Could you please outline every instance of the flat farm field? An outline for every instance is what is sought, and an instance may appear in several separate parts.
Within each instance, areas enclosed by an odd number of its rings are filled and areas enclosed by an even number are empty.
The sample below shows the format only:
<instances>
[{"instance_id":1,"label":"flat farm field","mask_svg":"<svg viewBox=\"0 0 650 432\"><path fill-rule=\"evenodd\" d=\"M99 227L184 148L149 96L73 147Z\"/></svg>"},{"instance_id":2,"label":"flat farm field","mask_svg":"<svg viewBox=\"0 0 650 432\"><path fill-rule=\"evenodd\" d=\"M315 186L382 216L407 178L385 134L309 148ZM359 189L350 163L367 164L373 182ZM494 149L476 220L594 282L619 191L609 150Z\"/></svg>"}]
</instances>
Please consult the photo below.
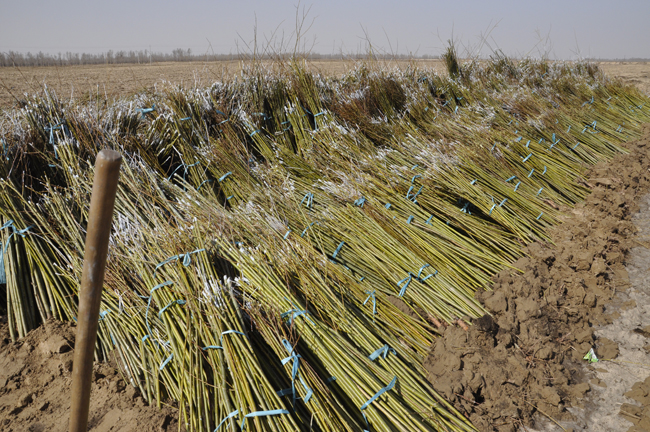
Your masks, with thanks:
<instances>
[{"instance_id":1,"label":"flat farm field","mask_svg":"<svg viewBox=\"0 0 650 432\"><path fill-rule=\"evenodd\" d=\"M239 61L234 61L137 64L100 65L53 67L0 68L0 108L9 109L27 93L37 93L43 90L44 86L54 91L59 97L81 99L99 96L110 100L143 91L150 91L166 82L187 87L206 86L215 81L227 79L240 72L243 64ZM602 62L598 64L608 76L621 78L625 83L635 85L644 93L650 94L650 64L646 62ZM340 75L354 66L354 61L332 60L334 61L314 61L309 63L313 69L329 75ZM447 73L444 64L441 60L402 60L398 61L379 61L378 66L395 67L405 67L409 64L424 68L432 68L441 73Z\"/></svg>"},{"instance_id":2,"label":"flat farm field","mask_svg":"<svg viewBox=\"0 0 650 432\"><path fill-rule=\"evenodd\" d=\"M169 83L186 87L207 86L216 81L225 80L241 72L242 62L235 60L231 61L201 62L176 62L145 64L129 64L47 67L0 68L0 109L10 109L27 93L31 94L41 92L45 86L56 93L59 97L81 99L99 96L110 100L144 91L151 91L157 86ZM308 64L315 70L330 75L341 75L354 66L356 61L334 60L336 61L313 61ZM425 68L433 68L441 73L445 72L444 62L438 60L407 60L402 61L377 61L376 66L395 67L404 67L410 64Z\"/></svg>"}]
</instances>

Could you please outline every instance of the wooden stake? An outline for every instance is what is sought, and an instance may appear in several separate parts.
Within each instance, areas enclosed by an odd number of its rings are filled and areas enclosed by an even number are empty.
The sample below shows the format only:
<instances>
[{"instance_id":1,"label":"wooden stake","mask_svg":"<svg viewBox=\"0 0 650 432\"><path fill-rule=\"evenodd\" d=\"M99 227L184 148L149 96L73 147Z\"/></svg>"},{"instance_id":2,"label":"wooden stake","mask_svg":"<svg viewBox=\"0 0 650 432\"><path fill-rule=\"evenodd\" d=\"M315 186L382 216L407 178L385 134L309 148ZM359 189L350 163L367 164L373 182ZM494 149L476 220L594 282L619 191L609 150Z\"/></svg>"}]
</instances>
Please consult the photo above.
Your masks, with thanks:
<instances>
[{"instance_id":1,"label":"wooden stake","mask_svg":"<svg viewBox=\"0 0 650 432\"><path fill-rule=\"evenodd\" d=\"M70 432L87 432L93 362L105 268L115 200L122 157L118 152L106 149L99 152L96 162L85 246L84 262L79 297L79 306L73 368L70 423Z\"/></svg>"}]
</instances>

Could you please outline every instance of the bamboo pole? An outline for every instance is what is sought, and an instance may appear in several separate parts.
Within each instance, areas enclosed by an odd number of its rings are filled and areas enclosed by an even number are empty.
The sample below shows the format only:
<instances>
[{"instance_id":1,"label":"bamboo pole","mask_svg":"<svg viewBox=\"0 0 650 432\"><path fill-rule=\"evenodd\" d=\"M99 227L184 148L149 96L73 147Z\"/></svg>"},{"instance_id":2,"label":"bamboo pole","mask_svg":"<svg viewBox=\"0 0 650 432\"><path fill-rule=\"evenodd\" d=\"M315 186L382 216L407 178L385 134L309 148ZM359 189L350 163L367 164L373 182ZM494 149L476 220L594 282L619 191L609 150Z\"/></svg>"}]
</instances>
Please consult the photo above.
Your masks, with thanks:
<instances>
[{"instance_id":1,"label":"bamboo pole","mask_svg":"<svg viewBox=\"0 0 650 432\"><path fill-rule=\"evenodd\" d=\"M111 150L102 150L97 157L86 239L84 261L79 299L78 327L75 344L70 425L70 432L83 432L87 430L94 351L97 333L99 313L113 211L119 176L119 170L122 158L120 154Z\"/></svg>"}]
</instances>

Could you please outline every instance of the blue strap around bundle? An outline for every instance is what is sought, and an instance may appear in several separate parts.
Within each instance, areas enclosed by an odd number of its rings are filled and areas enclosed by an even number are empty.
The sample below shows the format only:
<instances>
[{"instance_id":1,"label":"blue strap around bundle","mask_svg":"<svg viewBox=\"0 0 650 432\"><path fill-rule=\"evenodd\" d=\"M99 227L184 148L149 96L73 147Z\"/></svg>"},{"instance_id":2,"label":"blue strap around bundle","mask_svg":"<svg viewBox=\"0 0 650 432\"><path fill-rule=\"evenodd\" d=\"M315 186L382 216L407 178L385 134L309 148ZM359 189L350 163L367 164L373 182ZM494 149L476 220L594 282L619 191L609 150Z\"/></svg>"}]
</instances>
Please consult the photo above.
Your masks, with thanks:
<instances>
[{"instance_id":1,"label":"blue strap around bundle","mask_svg":"<svg viewBox=\"0 0 650 432\"><path fill-rule=\"evenodd\" d=\"M369 356L368 355L369 360L373 361L380 357L381 355L385 360L389 353L393 353L391 354L397 355L397 352L392 348L388 346L390 345L385 344L384 346L380 348L375 351Z\"/></svg>"},{"instance_id":2,"label":"blue strap around bundle","mask_svg":"<svg viewBox=\"0 0 650 432\"><path fill-rule=\"evenodd\" d=\"M213 432L217 432L223 424L224 423L228 420L239 414L239 410L235 410L230 413L221 421L217 427Z\"/></svg>"},{"instance_id":3,"label":"blue strap around bundle","mask_svg":"<svg viewBox=\"0 0 650 432\"><path fill-rule=\"evenodd\" d=\"M197 249L191 252L175 255L166 259L157 265L154 270L154 278L156 275L156 273L159 268L173 261L180 260L178 259L183 258L182 264L186 267L191 264L191 259L190 255L205 251L205 249Z\"/></svg>"},{"instance_id":4,"label":"blue strap around bundle","mask_svg":"<svg viewBox=\"0 0 650 432\"><path fill-rule=\"evenodd\" d=\"M288 411L284 409L275 409L277 410L258 411L250 413L245 415L240 427L243 430L245 427L245 423L247 418L257 417L272 416L284 414L289 414L289 411Z\"/></svg>"},{"instance_id":5,"label":"blue strap around bundle","mask_svg":"<svg viewBox=\"0 0 650 432\"><path fill-rule=\"evenodd\" d=\"M311 210L312 209L314 194L311 192L307 192L301 201L300 204L301 206L306 200L306 204L307 208Z\"/></svg>"},{"instance_id":6,"label":"blue strap around bundle","mask_svg":"<svg viewBox=\"0 0 650 432\"><path fill-rule=\"evenodd\" d=\"M293 302L289 302L292 304L293 308L289 309L288 311L281 314L281 318L289 317L289 324L291 325L292 324L294 319L300 316L304 315L306 319L310 321L314 326L315 324L307 315L310 313L306 310L300 310ZM285 298L285 300L289 301L289 300Z\"/></svg>"},{"instance_id":7,"label":"blue strap around bundle","mask_svg":"<svg viewBox=\"0 0 650 432\"><path fill-rule=\"evenodd\" d=\"M372 300L373 308L373 315L376 314L376 294L375 290L371 291L365 291L366 294L368 294L368 296L364 302L363 305L364 305L370 300Z\"/></svg>"},{"instance_id":8,"label":"blue strap around bundle","mask_svg":"<svg viewBox=\"0 0 650 432\"><path fill-rule=\"evenodd\" d=\"M15 227L13 220L9 220L4 224L0 227L0 231L6 228L10 228L13 230L9 236L6 241L3 249L4 253L3 255L6 254L7 248L10 240L12 236L17 235L24 238L28 231L36 225L31 225L23 229L19 230Z\"/></svg>"},{"instance_id":9,"label":"blue strap around bundle","mask_svg":"<svg viewBox=\"0 0 650 432\"><path fill-rule=\"evenodd\" d=\"M295 410L296 395L295 388L295 379L298 377L305 390L306 394L303 400L306 404L313 394L313 390L309 388L299 374L299 368L301 356L296 354L290 342L283 338L282 343L289 354L289 357L285 358L281 361L282 365L287 365L285 364L292 360L292 371L291 388L285 389L278 392L279 395L292 394L292 402Z\"/></svg>"},{"instance_id":10,"label":"blue strap around bundle","mask_svg":"<svg viewBox=\"0 0 650 432\"><path fill-rule=\"evenodd\" d=\"M398 296L401 297L405 294L406 290L410 283L412 279L413 275L411 272L408 272L408 276L398 282L398 287L400 287L401 288L399 293ZM404 284L403 286L401 285Z\"/></svg>"},{"instance_id":11,"label":"blue strap around bundle","mask_svg":"<svg viewBox=\"0 0 650 432\"><path fill-rule=\"evenodd\" d=\"M363 195L362 197L361 197L354 201L354 205L357 206L362 207L362 209L364 205L367 200L366 199Z\"/></svg>"},{"instance_id":12,"label":"blue strap around bundle","mask_svg":"<svg viewBox=\"0 0 650 432\"><path fill-rule=\"evenodd\" d=\"M362 412L363 417L366 422L366 424L368 424L366 416L364 412L363 412L369 405L383 394L388 391L392 389L396 383L397 377L395 376L389 384L385 387L381 389L373 396L359 408Z\"/></svg>"}]
</instances>

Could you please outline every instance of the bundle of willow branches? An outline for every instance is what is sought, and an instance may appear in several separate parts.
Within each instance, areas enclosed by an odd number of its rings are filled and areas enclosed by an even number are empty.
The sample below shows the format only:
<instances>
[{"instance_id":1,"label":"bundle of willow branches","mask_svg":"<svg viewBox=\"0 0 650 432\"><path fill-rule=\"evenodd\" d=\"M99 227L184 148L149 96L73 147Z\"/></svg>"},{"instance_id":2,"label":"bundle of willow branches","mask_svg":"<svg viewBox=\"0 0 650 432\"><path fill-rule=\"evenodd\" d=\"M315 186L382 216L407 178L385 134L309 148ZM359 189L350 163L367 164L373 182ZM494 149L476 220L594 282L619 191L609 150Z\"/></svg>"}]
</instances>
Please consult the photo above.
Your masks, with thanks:
<instances>
[{"instance_id":1,"label":"bundle of willow branches","mask_svg":"<svg viewBox=\"0 0 650 432\"><path fill-rule=\"evenodd\" d=\"M272 66L250 65L243 77L202 89L169 88L156 94L115 101L63 102L51 94L30 97L24 108L5 112L1 123L0 198L7 306L12 339L19 338L46 319L75 320L94 156L106 146L124 154L102 302L97 359L114 355L128 380L152 404L174 399L189 430L371 430L471 431L475 428L435 391L436 384L427 381L422 362L441 325L466 325L485 312L473 295L476 290L489 288L489 277L519 258L523 244L547 237L547 227L557 224L562 205L569 208L590 193L581 175L588 166L625 151L619 144L639 136L641 124L650 120L648 97L607 78L589 63L565 64L526 60L516 63L500 56L485 64L459 64L452 55L450 78L416 68L388 71L366 62L339 79L317 75L298 61Z\"/></svg>"}]
</instances>

